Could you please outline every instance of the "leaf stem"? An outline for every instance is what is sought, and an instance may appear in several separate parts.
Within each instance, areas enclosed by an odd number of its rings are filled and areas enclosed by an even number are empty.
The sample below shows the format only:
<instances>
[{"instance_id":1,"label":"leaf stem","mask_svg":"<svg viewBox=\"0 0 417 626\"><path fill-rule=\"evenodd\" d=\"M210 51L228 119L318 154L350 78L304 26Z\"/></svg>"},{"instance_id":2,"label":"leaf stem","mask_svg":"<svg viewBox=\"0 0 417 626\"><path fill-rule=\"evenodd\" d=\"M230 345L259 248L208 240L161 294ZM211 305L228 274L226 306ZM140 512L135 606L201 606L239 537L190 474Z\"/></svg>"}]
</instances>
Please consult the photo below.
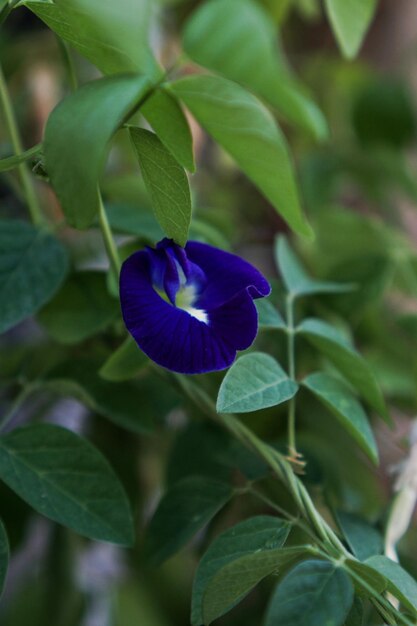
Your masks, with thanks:
<instances>
[{"instance_id":1,"label":"leaf stem","mask_svg":"<svg viewBox=\"0 0 417 626\"><path fill-rule=\"evenodd\" d=\"M117 284L121 267L121 263L118 251L114 239L113 235L107 216L102 199L100 191L98 189L99 199L99 221L102 234L107 253L112 271Z\"/></svg>"},{"instance_id":2,"label":"leaf stem","mask_svg":"<svg viewBox=\"0 0 417 626\"><path fill-rule=\"evenodd\" d=\"M289 377L293 380L295 380L295 340L294 317L294 300L293 296L290 292L286 298L286 311L287 333L287 345L288 363ZM289 401L288 408L288 443L289 457L297 461L298 455L296 448L295 419L296 421L295 408L295 398L293 398Z\"/></svg>"},{"instance_id":3,"label":"leaf stem","mask_svg":"<svg viewBox=\"0 0 417 626\"><path fill-rule=\"evenodd\" d=\"M78 85L78 81L73 61L68 44L57 35L56 37L61 54L64 66L67 74L70 87L73 92L77 89Z\"/></svg>"},{"instance_id":4,"label":"leaf stem","mask_svg":"<svg viewBox=\"0 0 417 626\"><path fill-rule=\"evenodd\" d=\"M2 68L0 67L0 101L3 109L5 121L13 148L16 155L20 155L24 152L9 92ZM30 173L26 163L23 162L18 165L19 174L23 191L32 221L35 225L39 225L45 222L39 205L38 200Z\"/></svg>"}]
</instances>

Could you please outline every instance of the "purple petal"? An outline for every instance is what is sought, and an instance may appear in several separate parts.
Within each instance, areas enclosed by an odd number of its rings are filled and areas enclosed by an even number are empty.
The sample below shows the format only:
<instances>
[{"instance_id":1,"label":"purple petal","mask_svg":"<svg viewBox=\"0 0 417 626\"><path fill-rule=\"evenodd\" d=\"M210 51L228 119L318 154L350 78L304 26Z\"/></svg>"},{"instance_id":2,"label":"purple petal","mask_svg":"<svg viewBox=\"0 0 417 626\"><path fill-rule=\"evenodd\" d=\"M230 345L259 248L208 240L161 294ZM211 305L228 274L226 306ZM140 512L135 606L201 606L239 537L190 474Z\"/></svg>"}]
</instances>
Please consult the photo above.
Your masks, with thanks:
<instances>
[{"instance_id":1,"label":"purple petal","mask_svg":"<svg viewBox=\"0 0 417 626\"><path fill-rule=\"evenodd\" d=\"M160 365L174 371L190 374L208 372L226 368L235 360L237 350L248 348L255 338L257 330L257 313L248 290L243 289L222 305L211 309L208 315L208 324L201 322L184 310L175 307L162 299L152 287L150 258L146 252L137 252L124 262L120 278L120 294L123 317L127 328L143 351L153 360Z\"/></svg>"},{"instance_id":2,"label":"purple petal","mask_svg":"<svg viewBox=\"0 0 417 626\"><path fill-rule=\"evenodd\" d=\"M269 295L271 288L268 282L258 270L248 262L233 254L218 249L207 244L191 241L186 244L185 250L189 259L203 270L207 280L206 288L202 292L196 304L199 308L210 310L228 301L241 291L248 289L249 294L253 299Z\"/></svg>"}]
</instances>

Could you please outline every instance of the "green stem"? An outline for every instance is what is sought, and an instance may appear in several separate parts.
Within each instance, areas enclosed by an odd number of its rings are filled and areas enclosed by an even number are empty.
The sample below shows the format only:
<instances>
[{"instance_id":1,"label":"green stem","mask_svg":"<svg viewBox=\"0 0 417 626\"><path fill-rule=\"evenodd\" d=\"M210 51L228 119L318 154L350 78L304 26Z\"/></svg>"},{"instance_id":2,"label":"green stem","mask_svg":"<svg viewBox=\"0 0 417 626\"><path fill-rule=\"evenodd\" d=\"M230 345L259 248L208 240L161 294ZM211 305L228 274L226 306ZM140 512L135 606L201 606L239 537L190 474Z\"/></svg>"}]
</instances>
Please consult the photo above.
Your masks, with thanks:
<instances>
[{"instance_id":1,"label":"green stem","mask_svg":"<svg viewBox=\"0 0 417 626\"><path fill-rule=\"evenodd\" d=\"M0 100L4 113L5 121L13 148L16 155L19 155L23 153L22 143L19 132L10 96L5 78L0 65ZM18 165L19 174L23 191L32 221L36 225L41 225L44 221L40 208L31 176L26 163L23 162Z\"/></svg>"},{"instance_id":2,"label":"green stem","mask_svg":"<svg viewBox=\"0 0 417 626\"><path fill-rule=\"evenodd\" d=\"M13 418L18 410L24 403L29 396L37 390L40 386L37 382L33 382L28 384L20 391L12 402L8 410L0 419L0 430L4 430L4 429Z\"/></svg>"},{"instance_id":3,"label":"green stem","mask_svg":"<svg viewBox=\"0 0 417 626\"><path fill-rule=\"evenodd\" d=\"M58 36L56 37L61 54L63 62L68 78L71 90L75 92L78 87L78 81L73 61L68 44L64 41Z\"/></svg>"},{"instance_id":4,"label":"green stem","mask_svg":"<svg viewBox=\"0 0 417 626\"><path fill-rule=\"evenodd\" d=\"M294 300L292 294L288 294L286 300L287 341L288 366L289 376L292 380L295 380L295 341L294 318ZM295 424L296 417L295 412L295 398L293 398L289 401L288 408L288 441L289 457L297 459Z\"/></svg>"},{"instance_id":5,"label":"green stem","mask_svg":"<svg viewBox=\"0 0 417 626\"><path fill-rule=\"evenodd\" d=\"M109 223L107 217L101 196L100 191L98 191L99 195L99 221L102 234L107 253L113 274L117 284L121 267L121 263L118 251L114 240L112 231Z\"/></svg>"}]
</instances>

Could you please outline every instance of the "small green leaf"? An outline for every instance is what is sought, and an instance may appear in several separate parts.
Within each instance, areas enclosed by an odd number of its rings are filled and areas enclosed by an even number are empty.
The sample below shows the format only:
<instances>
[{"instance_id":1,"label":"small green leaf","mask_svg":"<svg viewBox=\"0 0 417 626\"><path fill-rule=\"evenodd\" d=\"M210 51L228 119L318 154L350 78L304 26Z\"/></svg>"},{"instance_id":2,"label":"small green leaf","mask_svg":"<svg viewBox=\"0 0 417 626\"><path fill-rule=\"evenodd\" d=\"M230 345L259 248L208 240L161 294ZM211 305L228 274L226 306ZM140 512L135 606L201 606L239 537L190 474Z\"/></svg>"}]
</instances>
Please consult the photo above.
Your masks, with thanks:
<instances>
[{"instance_id":1,"label":"small green leaf","mask_svg":"<svg viewBox=\"0 0 417 626\"><path fill-rule=\"evenodd\" d=\"M9 560L9 543L7 535L6 530L1 520L0 521L0 598L3 591L7 573Z\"/></svg>"},{"instance_id":2,"label":"small green leaf","mask_svg":"<svg viewBox=\"0 0 417 626\"><path fill-rule=\"evenodd\" d=\"M11 220L1 220L0 228L0 332L4 332L35 313L52 298L61 285L68 271L68 258L65 250L59 241L45 231L36 229L29 224L24 222Z\"/></svg>"},{"instance_id":3,"label":"small green leaf","mask_svg":"<svg viewBox=\"0 0 417 626\"><path fill-rule=\"evenodd\" d=\"M15 168L22 163L28 160L41 154L42 150L42 144L40 143L25 151L18 155L14 155L0 160L0 172L3 172L11 170Z\"/></svg>"},{"instance_id":4,"label":"small green leaf","mask_svg":"<svg viewBox=\"0 0 417 626\"><path fill-rule=\"evenodd\" d=\"M258 352L254 352L241 357L234 363L226 374L220 387L217 402L217 412L222 413L243 413L262 409L280 404L292 398L298 390L298 385L290 379L275 359L267 354Z\"/></svg>"},{"instance_id":5,"label":"small green leaf","mask_svg":"<svg viewBox=\"0 0 417 626\"><path fill-rule=\"evenodd\" d=\"M168 237L174 239L179 245L184 246L187 240L191 217L191 196L187 177L183 169L161 142L156 135L144 129L130 127L130 133L134 147L136 151L144 180L151 199L156 218Z\"/></svg>"},{"instance_id":6,"label":"small green leaf","mask_svg":"<svg viewBox=\"0 0 417 626\"><path fill-rule=\"evenodd\" d=\"M131 545L133 541L133 522L130 507L123 488L111 467L101 453L86 440L66 429L50 424L35 424L19 428L0 438L0 478L24 500L40 513L90 538L125 545Z\"/></svg>"},{"instance_id":7,"label":"small green leaf","mask_svg":"<svg viewBox=\"0 0 417 626\"><path fill-rule=\"evenodd\" d=\"M285 285L289 293L295 297L306 295L312 295L322 293L341 293L352 290L354 285L316 280L309 277L293 252L290 247L287 238L281 235L276 239L275 248L275 254L277 269L281 274Z\"/></svg>"},{"instance_id":8,"label":"small green leaf","mask_svg":"<svg viewBox=\"0 0 417 626\"><path fill-rule=\"evenodd\" d=\"M128 337L114 353L108 358L99 371L100 376L107 380L115 382L129 380L133 378L149 364L149 359L139 348L132 338Z\"/></svg>"},{"instance_id":9,"label":"small green leaf","mask_svg":"<svg viewBox=\"0 0 417 626\"><path fill-rule=\"evenodd\" d=\"M388 591L398 598L405 608L411 611L414 616L417 616L417 582L397 563L385 556L381 555L377 555L367 559L366 564L371 568L386 578Z\"/></svg>"},{"instance_id":10,"label":"small green leaf","mask_svg":"<svg viewBox=\"0 0 417 626\"><path fill-rule=\"evenodd\" d=\"M276 27L265 11L256 3L251 0L210 0L196 10L186 24L184 35L184 49L194 61L247 87L274 107L285 118L318 139L327 137L327 125L322 113L303 88L289 73L278 51Z\"/></svg>"},{"instance_id":11,"label":"small green leaf","mask_svg":"<svg viewBox=\"0 0 417 626\"><path fill-rule=\"evenodd\" d=\"M119 314L119 303L109 295L106 285L106 275L101 272L86 271L72 274L53 300L46 305L38 315L38 319L53 339L66 344L77 343L105 329Z\"/></svg>"},{"instance_id":12,"label":"small green leaf","mask_svg":"<svg viewBox=\"0 0 417 626\"><path fill-rule=\"evenodd\" d=\"M333 30L341 50L344 56L349 59L355 57L358 52L372 20L377 6L377 0L325 0L325 7Z\"/></svg>"},{"instance_id":13,"label":"small green leaf","mask_svg":"<svg viewBox=\"0 0 417 626\"><path fill-rule=\"evenodd\" d=\"M204 622L203 613L203 600L207 588L210 582L228 564L239 561L242 557L272 551L275 557L277 550L283 546L289 534L290 524L276 517L268 516L256 516L241 522L222 533L212 542L200 562L195 575L193 586L191 623L198 626ZM233 591L228 587L228 592L235 596L231 599L230 605L234 604L237 598L241 597L242 591L235 589L241 584L241 589L245 589L244 593L248 593L245 584L239 575L233 578ZM231 606L223 609L217 616L222 615ZM217 605L216 612L221 608ZM208 604L205 599L204 604Z\"/></svg>"},{"instance_id":14,"label":"small green leaf","mask_svg":"<svg viewBox=\"0 0 417 626\"><path fill-rule=\"evenodd\" d=\"M360 560L363 561L374 555L382 554L383 549L383 540L381 534L372 526L367 522L356 515L340 511L337 511L336 518L347 542L354 555Z\"/></svg>"},{"instance_id":15,"label":"small green leaf","mask_svg":"<svg viewBox=\"0 0 417 626\"><path fill-rule=\"evenodd\" d=\"M201 75L185 78L170 84L169 89L180 98L202 126L236 161L243 171L259 189L294 230L299 234L311 236L312 232L302 213L292 165L285 139L271 115L255 97L233 82L214 76Z\"/></svg>"},{"instance_id":16,"label":"small green leaf","mask_svg":"<svg viewBox=\"0 0 417 626\"><path fill-rule=\"evenodd\" d=\"M310 318L303 321L297 328L297 332L305 337L319 350L329 358L345 377L372 407L389 423L390 421L381 392L374 375L369 365L354 349L348 340L335 328L329 324L318 319Z\"/></svg>"},{"instance_id":17,"label":"small green leaf","mask_svg":"<svg viewBox=\"0 0 417 626\"><path fill-rule=\"evenodd\" d=\"M195 172L192 138L189 126L181 107L175 98L167 91L163 89L158 89L152 95L144 104L141 108L141 112L152 127L160 140L176 159L178 163L191 172Z\"/></svg>"},{"instance_id":18,"label":"small green leaf","mask_svg":"<svg viewBox=\"0 0 417 626\"><path fill-rule=\"evenodd\" d=\"M376 465L378 461L378 451L374 436L366 415L361 405L349 389L343 382L332 376L325 373L312 373L304 379L303 384L338 418L341 423Z\"/></svg>"},{"instance_id":19,"label":"small green leaf","mask_svg":"<svg viewBox=\"0 0 417 626\"><path fill-rule=\"evenodd\" d=\"M292 626L296 624L308 624L308 626L342 626L353 603L353 586L348 576L343 570L328 562L316 560L308 560L294 567L278 585L272 597L266 616L265 626Z\"/></svg>"},{"instance_id":20,"label":"small green leaf","mask_svg":"<svg viewBox=\"0 0 417 626\"><path fill-rule=\"evenodd\" d=\"M156 78L162 74L150 50L148 36L150 24L150 12L152 8L150 0L120 0L116 3L110 0L57 0L53 3L40 0L36 1L29 0L23 4L42 20L60 37L72 45L83 56L95 65L105 74L128 72L140 72Z\"/></svg>"},{"instance_id":21,"label":"small green leaf","mask_svg":"<svg viewBox=\"0 0 417 626\"><path fill-rule=\"evenodd\" d=\"M197 476L193 476L182 480L168 490L162 498L148 529L147 552L154 563L161 563L183 547L200 529L204 527L225 504L229 501L233 494L230 486L225 483Z\"/></svg>"},{"instance_id":22,"label":"small green leaf","mask_svg":"<svg viewBox=\"0 0 417 626\"><path fill-rule=\"evenodd\" d=\"M44 148L46 169L60 201L68 223L76 228L86 228L92 224L99 210L99 199L97 187L108 142L123 122L134 110L150 88L148 80L144 76L134 75L122 75L93 81L84 85L60 103L49 116L45 133Z\"/></svg>"},{"instance_id":23,"label":"small green leaf","mask_svg":"<svg viewBox=\"0 0 417 626\"><path fill-rule=\"evenodd\" d=\"M106 381L96 374L99 365L93 361L79 359L75 362L64 363L52 370L44 383L45 388L60 395L75 397L92 410L105 417L121 427L138 434L151 432L155 426L154 419L159 410L163 407L154 404L163 398L158 399L152 396L153 403L150 399L150 391L145 380L135 383L124 382L120 383Z\"/></svg>"},{"instance_id":24,"label":"small green leaf","mask_svg":"<svg viewBox=\"0 0 417 626\"><path fill-rule=\"evenodd\" d=\"M277 329L286 330L286 323L277 309L269 300L263 298L255 300L255 305L257 309L258 315L258 324L260 329Z\"/></svg>"}]
</instances>

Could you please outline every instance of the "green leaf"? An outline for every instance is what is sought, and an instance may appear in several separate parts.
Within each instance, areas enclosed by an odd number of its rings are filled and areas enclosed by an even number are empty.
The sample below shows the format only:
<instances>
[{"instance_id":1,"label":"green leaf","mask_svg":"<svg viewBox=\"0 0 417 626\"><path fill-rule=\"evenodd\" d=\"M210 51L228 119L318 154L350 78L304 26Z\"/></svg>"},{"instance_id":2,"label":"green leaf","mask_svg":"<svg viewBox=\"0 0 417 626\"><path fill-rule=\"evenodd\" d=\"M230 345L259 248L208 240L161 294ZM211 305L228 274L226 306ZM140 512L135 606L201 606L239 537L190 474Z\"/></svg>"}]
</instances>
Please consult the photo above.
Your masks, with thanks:
<instances>
[{"instance_id":1,"label":"green leaf","mask_svg":"<svg viewBox=\"0 0 417 626\"><path fill-rule=\"evenodd\" d=\"M184 48L188 55L196 62L232 80L242 84L264 99L288 120L318 139L327 137L327 124L321 111L307 94L305 89L290 75L278 53L276 28L266 12L257 4L251 0L212 0L205 3L195 12L187 22L184 34Z\"/></svg>"},{"instance_id":2,"label":"green leaf","mask_svg":"<svg viewBox=\"0 0 417 626\"><path fill-rule=\"evenodd\" d=\"M204 624L208 624L213 620L222 615L238 603L266 576L280 572L302 556L305 552L305 548L296 547L285 549L278 549L250 554L244 556L226 565L210 580L203 598L203 608Z\"/></svg>"},{"instance_id":3,"label":"green leaf","mask_svg":"<svg viewBox=\"0 0 417 626\"><path fill-rule=\"evenodd\" d=\"M243 171L261 191L293 229L299 234L311 236L312 232L302 213L292 165L285 139L271 115L256 98L235 83L219 77L201 75L185 78L170 84L169 88L180 98L203 127L236 161Z\"/></svg>"},{"instance_id":4,"label":"green leaf","mask_svg":"<svg viewBox=\"0 0 417 626\"><path fill-rule=\"evenodd\" d=\"M129 380L133 378L149 364L149 359L139 348L132 338L128 337L110 357L104 363L99 372L100 376L107 380L115 382Z\"/></svg>"},{"instance_id":5,"label":"green leaf","mask_svg":"<svg viewBox=\"0 0 417 626\"><path fill-rule=\"evenodd\" d=\"M364 451L373 461L376 465L378 462L378 451L375 439L367 418L366 414L361 405L349 389L343 382L332 376L325 373L318 372L309 375L304 379L302 384L310 390L339 420L342 425L351 435L357 442Z\"/></svg>"},{"instance_id":6,"label":"green leaf","mask_svg":"<svg viewBox=\"0 0 417 626\"><path fill-rule=\"evenodd\" d=\"M295 297L306 295L312 295L322 293L341 293L352 290L353 285L316 280L309 277L293 252L286 237L282 235L276 239L275 248L275 254L277 269L281 274L285 285L289 293Z\"/></svg>"},{"instance_id":7,"label":"green leaf","mask_svg":"<svg viewBox=\"0 0 417 626\"><path fill-rule=\"evenodd\" d=\"M96 374L98 367L94 361L77 359L79 361L65 363L52 370L44 383L45 388L60 395L75 397L92 410L105 417L121 427L138 434L151 432L155 428L154 419L163 406L158 403L164 398L152 397L152 404L150 399L151 395L146 381L141 381L134 384L127 382L119 383L106 381Z\"/></svg>"},{"instance_id":8,"label":"green leaf","mask_svg":"<svg viewBox=\"0 0 417 626\"><path fill-rule=\"evenodd\" d=\"M192 137L189 126L181 107L176 99L167 91L163 89L158 89L152 95L144 104L141 108L141 112L152 127L160 140L176 159L178 163L191 172L195 172Z\"/></svg>"},{"instance_id":9,"label":"green leaf","mask_svg":"<svg viewBox=\"0 0 417 626\"><path fill-rule=\"evenodd\" d=\"M0 160L0 172L10 171L26 161L41 154L42 150L42 144L40 143L27 150L23 152L18 155L14 155Z\"/></svg>"},{"instance_id":10,"label":"green leaf","mask_svg":"<svg viewBox=\"0 0 417 626\"><path fill-rule=\"evenodd\" d=\"M134 110L149 90L149 82L145 77L137 75L122 75L93 81L84 85L60 103L49 116L45 133L44 148L46 169L60 201L68 223L76 228L86 228L91 225L99 210L99 199L97 187L108 142L123 122Z\"/></svg>"},{"instance_id":11,"label":"green leaf","mask_svg":"<svg viewBox=\"0 0 417 626\"><path fill-rule=\"evenodd\" d=\"M72 45L79 53L90 61L106 74L129 72L140 72L156 78L162 74L150 50L148 40L151 5L150 0L120 0L116 3L110 0L57 0L53 3L29 0L23 4L40 18L60 37Z\"/></svg>"},{"instance_id":12,"label":"green leaf","mask_svg":"<svg viewBox=\"0 0 417 626\"><path fill-rule=\"evenodd\" d=\"M191 196L187 177L183 169L161 142L156 135L144 129L130 127L130 133L133 144L136 151L144 180L151 199L156 218L168 237L174 239L179 245L184 246L187 240L191 217Z\"/></svg>"},{"instance_id":13,"label":"green leaf","mask_svg":"<svg viewBox=\"0 0 417 626\"><path fill-rule=\"evenodd\" d=\"M415 617L417 614L417 582L397 563L385 556L381 555L377 555L367 559L366 564L385 578L387 582L388 591L400 600L404 607L411 611Z\"/></svg>"},{"instance_id":14,"label":"green leaf","mask_svg":"<svg viewBox=\"0 0 417 626\"><path fill-rule=\"evenodd\" d=\"M345 626L362 626L363 624L364 611L363 610L363 604L359 598L355 597L352 607L349 613L345 622Z\"/></svg>"},{"instance_id":15,"label":"green leaf","mask_svg":"<svg viewBox=\"0 0 417 626\"><path fill-rule=\"evenodd\" d=\"M9 543L7 535L6 530L1 520L0 521L0 598L3 591L6 578L9 560Z\"/></svg>"},{"instance_id":16,"label":"green leaf","mask_svg":"<svg viewBox=\"0 0 417 626\"><path fill-rule=\"evenodd\" d=\"M263 298L255 300L255 304L258 314L258 325L260 329L277 329L286 330L286 323L277 309L269 300Z\"/></svg>"},{"instance_id":17,"label":"green leaf","mask_svg":"<svg viewBox=\"0 0 417 626\"><path fill-rule=\"evenodd\" d=\"M119 303L109 295L106 285L106 276L103 272L86 271L72 274L53 300L46 305L38 315L38 320L46 329L50 336L56 340L65 344L77 343L103 330L119 316Z\"/></svg>"},{"instance_id":18,"label":"green leaf","mask_svg":"<svg viewBox=\"0 0 417 626\"><path fill-rule=\"evenodd\" d=\"M336 518L346 540L353 553L359 560L363 561L374 555L382 554L383 549L383 540L381 534L372 526L367 522L356 515L340 511L337 511Z\"/></svg>"},{"instance_id":19,"label":"green leaf","mask_svg":"<svg viewBox=\"0 0 417 626\"><path fill-rule=\"evenodd\" d=\"M381 392L370 366L354 349L344 336L335 328L329 324L318 319L310 318L303 321L297 328L297 332L305 337L319 350L329 358L345 377L372 407L388 422L390 421Z\"/></svg>"},{"instance_id":20,"label":"green leaf","mask_svg":"<svg viewBox=\"0 0 417 626\"><path fill-rule=\"evenodd\" d=\"M372 20L377 6L377 0L325 0L325 6L332 28L342 52L345 57L350 59L356 56Z\"/></svg>"},{"instance_id":21,"label":"green leaf","mask_svg":"<svg viewBox=\"0 0 417 626\"><path fill-rule=\"evenodd\" d=\"M192 600L191 623L198 626L204 622L203 611L203 601L206 590L211 580L227 565L240 560L243 556L258 554L272 551L276 557L277 549L283 546L289 534L290 524L276 517L268 516L256 516L243 521L222 533L212 542L200 561L194 578ZM243 594L239 589L234 595L237 586L241 584L247 594L244 580L239 576L235 576L233 580L233 592L228 586L228 591L234 596L231 601L231 606ZM229 607L223 610L217 616L227 611Z\"/></svg>"},{"instance_id":22,"label":"green leaf","mask_svg":"<svg viewBox=\"0 0 417 626\"><path fill-rule=\"evenodd\" d=\"M342 626L353 603L353 585L345 572L331 563L317 560L308 560L296 566L278 585L272 597L266 616L265 626L292 626L296 624L308 624L308 626Z\"/></svg>"},{"instance_id":23,"label":"green leaf","mask_svg":"<svg viewBox=\"0 0 417 626\"><path fill-rule=\"evenodd\" d=\"M298 385L290 379L275 359L267 354L258 352L253 352L239 358L231 367L226 374L219 389L216 408L219 413L243 413L262 409L280 404L290 399L297 393Z\"/></svg>"},{"instance_id":24,"label":"green leaf","mask_svg":"<svg viewBox=\"0 0 417 626\"><path fill-rule=\"evenodd\" d=\"M206 477L194 476L181 480L168 490L162 498L148 528L147 545L147 553L154 563L161 563L178 551L202 528L206 525L223 506L229 501L233 494L231 487L227 484Z\"/></svg>"},{"instance_id":25,"label":"green leaf","mask_svg":"<svg viewBox=\"0 0 417 626\"><path fill-rule=\"evenodd\" d=\"M385 578L370 566L357 560L353 560L347 559L345 562L345 569L347 572L351 571L355 573L361 580L365 582L368 587L370 586L377 592L382 594L387 588L387 582ZM355 582L355 586L359 586L359 590L364 597L369 597L369 593L366 587L363 587L360 582L357 581L357 585Z\"/></svg>"},{"instance_id":26,"label":"green leaf","mask_svg":"<svg viewBox=\"0 0 417 626\"><path fill-rule=\"evenodd\" d=\"M86 440L66 429L50 424L34 424L27 427L19 428L0 438L0 478L15 492L38 512L92 539L112 542L123 545L131 545L133 541L133 522L130 507L124 490L114 472L103 455Z\"/></svg>"},{"instance_id":27,"label":"green leaf","mask_svg":"<svg viewBox=\"0 0 417 626\"><path fill-rule=\"evenodd\" d=\"M65 250L59 241L45 231L36 229L27 223L15 220L0 220L0 333L8 330L26 318L34 314L47 302L52 298L62 283L68 271L68 258Z\"/></svg>"}]
</instances>

